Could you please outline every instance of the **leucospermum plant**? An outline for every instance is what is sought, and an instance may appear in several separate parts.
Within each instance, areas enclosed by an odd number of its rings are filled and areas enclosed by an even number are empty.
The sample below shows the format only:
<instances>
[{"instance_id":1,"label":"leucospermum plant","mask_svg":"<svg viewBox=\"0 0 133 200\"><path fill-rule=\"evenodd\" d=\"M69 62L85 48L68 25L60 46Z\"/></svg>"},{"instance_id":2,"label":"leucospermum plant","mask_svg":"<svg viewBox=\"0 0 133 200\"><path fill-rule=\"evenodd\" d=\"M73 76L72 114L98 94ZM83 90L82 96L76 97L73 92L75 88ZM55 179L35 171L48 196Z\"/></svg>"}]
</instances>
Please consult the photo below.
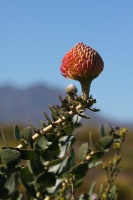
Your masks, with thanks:
<instances>
[{"instance_id":1,"label":"leucospermum plant","mask_svg":"<svg viewBox=\"0 0 133 200\"><path fill-rule=\"evenodd\" d=\"M77 88L71 83L66 89L66 95L64 98L60 98L61 105L53 106L49 105L50 110L52 115L52 119L45 113L46 122L41 121L41 128L38 130L33 126L29 119L29 127L19 130L17 124L14 128L14 137L20 144L16 147L9 147L4 136L4 134L1 129L2 136L5 146L2 147L0 151L0 199L11 199L15 200L19 199L46 200L117 200L117 189L114 183L115 179L121 170L119 166L121 159L120 151L125 137L126 129L111 128L106 132L103 125L101 129L101 136L93 147L87 142L83 143L76 152L74 147L76 140L75 128L81 126L80 120L83 118L89 119L90 118L83 113L87 109L95 112L100 110L91 107L97 101L89 95L90 87L92 80L98 77L104 67L104 63L99 53L92 48L82 43L79 43L67 53L62 60L60 70L62 75L67 78L77 80L81 83L82 93L79 97L77 94ZM88 193L84 193L84 191L79 195L77 195L77 189L81 186L88 171L102 164L102 158L110 149L112 145L114 148L114 156L111 161L103 162L103 167L106 173L107 179L107 184L97 195L94 190L95 184L88 186ZM77 151L79 156L77 160Z\"/></svg>"}]
</instances>

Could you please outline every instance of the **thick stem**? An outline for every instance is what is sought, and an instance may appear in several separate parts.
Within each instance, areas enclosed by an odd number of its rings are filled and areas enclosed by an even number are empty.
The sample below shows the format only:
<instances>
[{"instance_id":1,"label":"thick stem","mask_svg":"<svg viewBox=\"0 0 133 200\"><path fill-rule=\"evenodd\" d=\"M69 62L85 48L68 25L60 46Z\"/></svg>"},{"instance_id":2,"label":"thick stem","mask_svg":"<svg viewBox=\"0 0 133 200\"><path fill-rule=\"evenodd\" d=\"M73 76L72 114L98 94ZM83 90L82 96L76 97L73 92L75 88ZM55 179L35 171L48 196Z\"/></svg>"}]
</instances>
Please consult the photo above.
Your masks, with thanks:
<instances>
[{"instance_id":1,"label":"thick stem","mask_svg":"<svg viewBox=\"0 0 133 200\"><path fill-rule=\"evenodd\" d=\"M90 86L92 81L88 81L88 82L85 80L81 81L80 82L82 90L82 96L81 94L82 99L87 100L89 98Z\"/></svg>"}]
</instances>

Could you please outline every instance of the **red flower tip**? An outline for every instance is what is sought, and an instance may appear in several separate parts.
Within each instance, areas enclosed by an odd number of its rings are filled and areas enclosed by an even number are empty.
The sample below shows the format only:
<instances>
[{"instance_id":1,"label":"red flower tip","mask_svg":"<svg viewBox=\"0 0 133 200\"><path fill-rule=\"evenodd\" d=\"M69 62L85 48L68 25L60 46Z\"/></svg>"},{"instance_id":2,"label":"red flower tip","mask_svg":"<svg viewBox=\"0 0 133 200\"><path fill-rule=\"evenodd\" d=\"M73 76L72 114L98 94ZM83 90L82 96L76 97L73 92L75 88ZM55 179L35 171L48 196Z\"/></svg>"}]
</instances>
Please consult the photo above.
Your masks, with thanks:
<instances>
[{"instance_id":1,"label":"red flower tip","mask_svg":"<svg viewBox=\"0 0 133 200\"><path fill-rule=\"evenodd\" d=\"M60 69L61 73L64 77L74 79L80 81L81 83L83 78L84 80L85 81L91 81L95 78L100 74L104 67L104 63L101 57L98 53L97 51L96 51L92 48L82 43L79 43L71 49L70 50L64 57L62 60L61 66Z\"/></svg>"}]
</instances>

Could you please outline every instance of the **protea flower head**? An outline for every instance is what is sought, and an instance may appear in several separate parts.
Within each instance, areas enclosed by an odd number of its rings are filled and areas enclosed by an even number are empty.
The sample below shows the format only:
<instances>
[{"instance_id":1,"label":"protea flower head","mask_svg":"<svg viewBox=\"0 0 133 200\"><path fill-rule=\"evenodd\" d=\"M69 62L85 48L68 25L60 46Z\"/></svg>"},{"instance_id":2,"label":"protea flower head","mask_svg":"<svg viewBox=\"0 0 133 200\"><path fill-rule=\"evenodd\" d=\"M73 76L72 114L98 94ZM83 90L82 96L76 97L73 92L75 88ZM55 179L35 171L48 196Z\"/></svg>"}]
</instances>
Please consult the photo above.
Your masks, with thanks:
<instances>
[{"instance_id":1,"label":"protea flower head","mask_svg":"<svg viewBox=\"0 0 133 200\"><path fill-rule=\"evenodd\" d=\"M60 69L62 75L66 78L77 80L81 83L82 91L82 97L83 99L87 99L89 97L90 85L93 79L94 79L99 76L104 67L104 63L99 53L92 48L82 43L78 43L71 49L69 51L64 57L62 60L61 66Z\"/></svg>"}]
</instances>

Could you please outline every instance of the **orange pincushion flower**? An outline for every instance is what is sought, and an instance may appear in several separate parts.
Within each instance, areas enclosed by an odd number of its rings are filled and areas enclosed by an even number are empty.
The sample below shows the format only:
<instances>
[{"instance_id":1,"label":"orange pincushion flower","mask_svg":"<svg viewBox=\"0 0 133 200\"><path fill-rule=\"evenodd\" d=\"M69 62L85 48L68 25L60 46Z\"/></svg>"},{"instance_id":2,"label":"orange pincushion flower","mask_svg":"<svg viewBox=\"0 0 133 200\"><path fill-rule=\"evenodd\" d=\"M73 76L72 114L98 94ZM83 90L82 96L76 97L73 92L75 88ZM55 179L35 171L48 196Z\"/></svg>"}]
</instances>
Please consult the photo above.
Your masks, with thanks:
<instances>
[{"instance_id":1,"label":"orange pincushion flower","mask_svg":"<svg viewBox=\"0 0 133 200\"><path fill-rule=\"evenodd\" d=\"M104 63L101 57L98 53L97 51L96 51L92 48L82 43L77 43L76 46L71 49L70 50L64 57L62 61L60 69L61 73L64 77L73 79L81 81L82 79L91 81L99 75L103 69L104 65Z\"/></svg>"},{"instance_id":2,"label":"orange pincushion flower","mask_svg":"<svg viewBox=\"0 0 133 200\"><path fill-rule=\"evenodd\" d=\"M64 77L69 78L76 80L77 80L81 83L82 91L82 98L85 100L87 100L89 96L90 87L92 80L99 76L99 75L102 71L104 67L104 63L101 57L98 53L97 51L96 51L92 48L82 43L77 43L76 46L71 49L70 50L64 57L62 61L60 69L61 73Z\"/></svg>"}]
</instances>

